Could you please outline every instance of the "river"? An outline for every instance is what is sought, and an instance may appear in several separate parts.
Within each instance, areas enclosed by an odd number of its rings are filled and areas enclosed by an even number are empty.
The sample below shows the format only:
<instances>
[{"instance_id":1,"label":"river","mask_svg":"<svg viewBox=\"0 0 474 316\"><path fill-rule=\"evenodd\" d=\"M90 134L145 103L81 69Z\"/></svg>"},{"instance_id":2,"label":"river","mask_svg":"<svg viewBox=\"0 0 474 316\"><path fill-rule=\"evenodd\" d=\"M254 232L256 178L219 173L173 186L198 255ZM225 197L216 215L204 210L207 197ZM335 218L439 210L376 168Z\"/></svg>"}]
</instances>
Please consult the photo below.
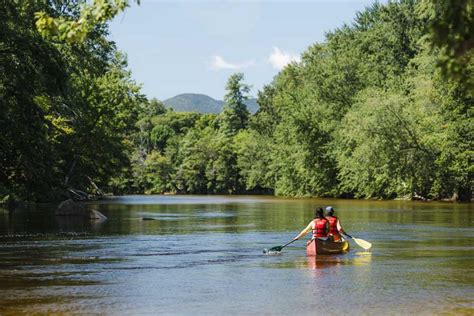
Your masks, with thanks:
<instances>
[{"instance_id":1,"label":"river","mask_svg":"<svg viewBox=\"0 0 474 316\"><path fill-rule=\"evenodd\" d=\"M474 315L474 204L437 203L433 202L290 199L261 196L125 196L93 203L89 206L106 214L109 220L100 224L54 216L54 205L42 205L30 210L18 210L10 214L0 210L0 315L42 313L69 314L73 313L128 314L292 314L315 315L323 313L357 315L445 314L460 315ZM286 247L280 255L264 255L262 249L287 243L311 220L314 207L332 205L347 232L372 243L374 248L367 252L352 242L350 253L307 259L304 249L304 241L300 240Z\"/></svg>"}]
</instances>

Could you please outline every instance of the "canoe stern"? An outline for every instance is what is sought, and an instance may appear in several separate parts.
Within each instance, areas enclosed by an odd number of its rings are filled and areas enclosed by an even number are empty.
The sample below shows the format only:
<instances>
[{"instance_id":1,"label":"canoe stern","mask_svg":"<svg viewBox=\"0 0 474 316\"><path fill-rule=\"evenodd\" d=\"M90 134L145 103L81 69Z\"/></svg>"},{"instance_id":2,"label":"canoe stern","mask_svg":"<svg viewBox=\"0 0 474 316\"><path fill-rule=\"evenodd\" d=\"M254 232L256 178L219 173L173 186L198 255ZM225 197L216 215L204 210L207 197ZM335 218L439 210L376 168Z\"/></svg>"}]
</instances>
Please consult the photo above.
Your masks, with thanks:
<instances>
[{"instance_id":1,"label":"canoe stern","mask_svg":"<svg viewBox=\"0 0 474 316\"><path fill-rule=\"evenodd\" d=\"M349 248L349 243L345 240L339 242L335 242L329 239L325 240L316 238L310 241L306 248L307 256L314 256L322 254L334 254L343 253L349 251L350 247Z\"/></svg>"}]
</instances>

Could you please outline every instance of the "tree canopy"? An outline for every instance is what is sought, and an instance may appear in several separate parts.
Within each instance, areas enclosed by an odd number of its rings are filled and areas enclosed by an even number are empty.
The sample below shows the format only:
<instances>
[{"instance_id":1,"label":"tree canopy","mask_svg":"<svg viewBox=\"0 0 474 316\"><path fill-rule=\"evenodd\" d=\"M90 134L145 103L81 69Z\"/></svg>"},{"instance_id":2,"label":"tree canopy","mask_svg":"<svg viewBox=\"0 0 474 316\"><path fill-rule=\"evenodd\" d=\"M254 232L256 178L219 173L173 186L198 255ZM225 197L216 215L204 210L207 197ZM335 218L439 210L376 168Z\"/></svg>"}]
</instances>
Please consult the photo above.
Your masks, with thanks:
<instances>
[{"instance_id":1,"label":"tree canopy","mask_svg":"<svg viewBox=\"0 0 474 316\"><path fill-rule=\"evenodd\" d=\"M108 38L107 20L128 5L128 1L97 1L88 4L82 1L18 2L0 0L0 163L0 197L36 200L51 200L64 197L71 188L92 192L100 189L117 194L132 193L266 193L289 196L347 197L364 198L417 198L471 200L473 184L473 120L472 3L468 1L396 1L385 4L376 3L356 15L354 21L328 33L324 42L312 45L302 55L301 62L289 64L258 93L259 110L251 116L245 104L250 89L241 73L231 75L227 83L224 109L219 115L172 111L157 99L148 100L132 77L124 56Z\"/></svg>"}]
</instances>

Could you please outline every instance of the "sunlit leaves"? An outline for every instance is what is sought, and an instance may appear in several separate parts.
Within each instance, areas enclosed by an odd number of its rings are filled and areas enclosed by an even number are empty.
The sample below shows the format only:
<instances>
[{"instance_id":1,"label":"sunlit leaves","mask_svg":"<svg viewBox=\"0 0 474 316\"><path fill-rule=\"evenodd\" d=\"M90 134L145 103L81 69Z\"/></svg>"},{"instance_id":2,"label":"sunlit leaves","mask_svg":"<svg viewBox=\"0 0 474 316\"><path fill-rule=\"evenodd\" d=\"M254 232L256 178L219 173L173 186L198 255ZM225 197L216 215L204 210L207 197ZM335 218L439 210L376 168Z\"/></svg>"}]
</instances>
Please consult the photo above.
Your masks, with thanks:
<instances>
[{"instance_id":1,"label":"sunlit leaves","mask_svg":"<svg viewBox=\"0 0 474 316\"><path fill-rule=\"evenodd\" d=\"M430 31L429 36L432 47L439 49L438 57L438 61L445 76L455 79L469 88L472 96L474 89L474 80L472 75L472 67L474 52L474 3L470 0L421 0L418 4L417 11L421 17L426 20ZM470 67L471 71L465 71Z\"/></svg>"},{"instance_id":2,"label":"sunlit leaves","mask_svg":"<svg viewBox=\"0 0 474 316\"><path fill-rule=\"evenodd\" d=\"M39 32L45 37L52 40L59 40L71 44L84 42L89 33L98 25L106 22L112 19L120 12L129 6L129 0L94 0L89 3L84 1L80 4L78 17L53 17L44 11L35 12L36 26ZM139 4L139 0L135 1Z\"/></svg>"}]
</instances>

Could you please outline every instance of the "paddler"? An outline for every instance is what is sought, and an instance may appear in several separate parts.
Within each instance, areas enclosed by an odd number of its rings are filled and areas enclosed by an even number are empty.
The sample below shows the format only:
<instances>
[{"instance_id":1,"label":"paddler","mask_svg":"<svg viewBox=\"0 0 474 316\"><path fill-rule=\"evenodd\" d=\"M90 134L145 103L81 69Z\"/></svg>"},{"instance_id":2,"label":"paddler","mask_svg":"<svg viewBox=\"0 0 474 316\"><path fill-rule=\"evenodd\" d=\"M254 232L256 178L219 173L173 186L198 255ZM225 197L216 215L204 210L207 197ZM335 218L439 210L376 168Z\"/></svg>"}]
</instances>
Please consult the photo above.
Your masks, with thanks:
<instances>
[{"instance_id":1,"label":"paddler","mask_svg":"<svg viewBox=\"0 0 474 316\"><path fill-rule=\"evenodd\" d=\"M335 216L334 215L334 211L333 207L329 206L327 207L326 208L326 217L324 217L328 220L329 224L329 233L330 237L332 235L334 239L334 241L340 241L341 239L341 235L345 233L340 223L339 219Z\"/></svg>"},{"instance_id":2,"label":"paddler","mask_svg":"<svg viewBox=\"0 0 474 316\"><path fill-rule=\"evenodd\" d=\"M293 240L297 240L303 237L311 231L313 232L312 239L313 239L321 237L324 238L328 236L329 228L329 221L324 217L324 213L322 208L317 208L315 211L315 218L308 224L306 228L299 233Z\"/></svg>"}]
</instances>

